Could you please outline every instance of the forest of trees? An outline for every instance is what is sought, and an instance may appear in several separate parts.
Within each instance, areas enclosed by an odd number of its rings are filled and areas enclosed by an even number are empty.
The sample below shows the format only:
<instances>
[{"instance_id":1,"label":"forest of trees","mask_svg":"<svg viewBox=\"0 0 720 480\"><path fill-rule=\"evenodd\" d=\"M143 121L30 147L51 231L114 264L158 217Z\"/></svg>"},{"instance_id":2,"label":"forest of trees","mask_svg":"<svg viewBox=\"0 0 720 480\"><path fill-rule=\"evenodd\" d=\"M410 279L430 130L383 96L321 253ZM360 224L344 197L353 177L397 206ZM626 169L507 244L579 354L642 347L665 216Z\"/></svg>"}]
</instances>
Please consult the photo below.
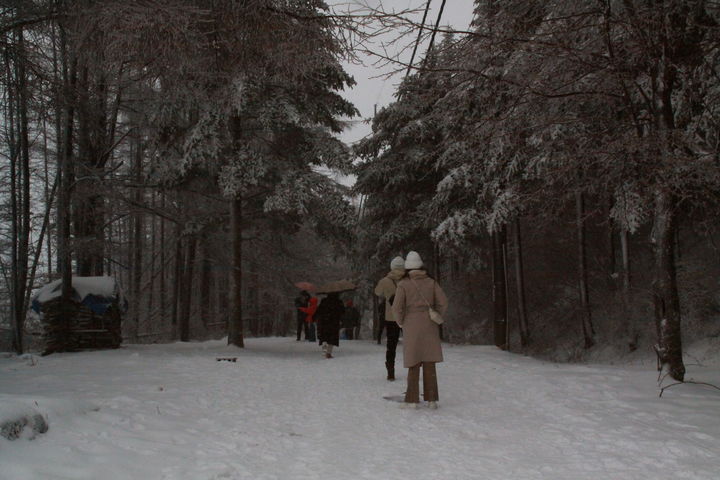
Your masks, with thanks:
<instances>
[{"instance_id":1,"label":"forest of trees","mask_svg":"<svg viewBox=\"0 0 720 480\"><path fill-rule=\"evenodd\" d=\"M284 334L290 326L292 282L346 275L360 282L357 296L371 306L369 290L395 255L416 249L450 294L451 316L443 331L446 341L493 343L503 348L575 361L606 346L621 347L617 354L654 346L660 367L675 380L685 377L681 341L718 334L720 253L715 242L720 184L720 35L720 3L696 0L476 0L475 18L466 31L424 30L438 38L423 58L411 64L393 103L375 114L371 135L349 147L336 138L357 110L338 93L354 80L341 68L372 19L379 29L414 31L418 26L398 14L336 15L321 0L129 0L25 0L0 8L2 118L0 179L3 316L16 351L22 352L30 291L51 279L62 278L64 288L72 275L113 275L120 279L131 305L123 329L126 342L187 340L227 334L229 343L242 346L244 335ZM351 190L332 180L326 170L358 176ZM408 65L388 56L380 59L404 71Z\"/></svg>"},{"instance_id":2,"label":"forest of trees","mask_svg":"<svg viewBox=\"0 0 720 480\"><path fill-rule=\"evenodd\" d=\"M436 274L453 289L457 333L448 325L448 336L463 340L476 331L482 341L533 352L566 350L565 358L575 359L595 345L624 344L631 351L643 340L656 348L659 364L671 377L682 381L685 369L682 358L683 316L698 334L718 334L717 268L719 256L714 242L720 181L718 86L718 3L702 1L574 1L478 0L470 32L448 32L400 87L396 102L375 115L372 135L356 148L362 159L355 189L366 196L360 247L385 258L412 245L433 261Z\"/></svg>"},{"instance_id":3,"label":"forest of trees","mask_svg":"<svg viewBox=\"0 0 720 480\"><path fill-rule=\"evenodd\" d=\"M302 255L303 235L331 250L322 242L349 243L353 212L341 186L320 172L321 168L350 171L351 151L334 136L343 129L339 119L353 116L357 110L337 93L352 82L339 63L348 51L340 19L326 15L322 1L91 1L18 1L0 11L0 34L4 68L0 77L3 105L2 156L2 227L4 291L2 296L15 350L23 351L23 331L31 289L54 278L63 278L64 295L70 296L70 275L112 275L119 278L131 305L123 326L126 341L166 341L229 332L231 343L242 346L245 329L254 334L270 334L288 288L292 271L313 274L313 265L333 264L332 254Z\"/></svg>"}]
</instances>

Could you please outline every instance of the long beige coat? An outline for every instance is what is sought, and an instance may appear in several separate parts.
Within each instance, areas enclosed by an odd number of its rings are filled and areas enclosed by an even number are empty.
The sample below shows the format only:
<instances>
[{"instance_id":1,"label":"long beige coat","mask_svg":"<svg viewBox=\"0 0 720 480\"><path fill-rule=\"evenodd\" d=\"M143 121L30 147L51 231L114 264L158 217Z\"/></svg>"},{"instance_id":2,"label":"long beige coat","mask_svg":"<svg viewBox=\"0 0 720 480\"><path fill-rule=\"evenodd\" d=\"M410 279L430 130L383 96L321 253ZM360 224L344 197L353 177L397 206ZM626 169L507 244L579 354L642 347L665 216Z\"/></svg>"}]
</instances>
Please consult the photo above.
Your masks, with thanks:
<instances>
[{"instance_id":1,"label":"long beige coat","mask_svg":"<svg viewBox=\"0 0 720 480\"><path fill-rule=\"evenodd\" d=\"M428 303L444 316L448 306L447 297L437 282L431 278L422 270L414 270L409 272L409 278L405 278L398 284L392 308L395 320L403 329L403 341L404 367L409 368L423 362L442 362L443 358L438 325L430 320L428 309Z\"/></svg>"},{"instance_id":2,"label":"long beige coat","mask_svg":"<svg viewBox=\"0 0 720 480\"><path fill-rule=\"evenodd\" d=\"M392 311L392 307L389 301L390 298L396 294L396 286L403 277L405 273L405 269L393 269L384 277L379 281L374 290L375 295L385 299L385 321L394 321L394 317Z\"/></svg>"}]
</instances>

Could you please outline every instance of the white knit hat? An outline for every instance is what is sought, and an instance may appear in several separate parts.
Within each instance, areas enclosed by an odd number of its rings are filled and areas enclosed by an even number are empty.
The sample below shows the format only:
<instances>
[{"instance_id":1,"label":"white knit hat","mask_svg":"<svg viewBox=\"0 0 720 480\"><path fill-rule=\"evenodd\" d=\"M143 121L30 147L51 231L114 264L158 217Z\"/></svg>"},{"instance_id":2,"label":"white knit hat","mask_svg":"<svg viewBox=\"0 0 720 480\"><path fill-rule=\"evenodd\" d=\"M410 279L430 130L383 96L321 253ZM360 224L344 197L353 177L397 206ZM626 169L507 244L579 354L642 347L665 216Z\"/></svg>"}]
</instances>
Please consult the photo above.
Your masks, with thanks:
<instances>
[{"instance_id":1,"label":"white knit hat","mask_svg":"<svg viewBox=\"0 0 720 480\"><path fill-rule=\"evenodd\" d=\"M400 256L396 256L396 257L392 259L390 266L391 270L400 269L404 269L405 262L403 258Z\"/></svg>"},{"instance_id":2,"label":"white knit hat","mask_svg":"<svg viewBox=\"0 0 720 480\"><path fill-rule=\"evenodd\" d=\"M404 264L405 269L409 270L412 269L418 269L422 267L423 263L422 259L418 253L414 251L410 251L407 255Z\"/></svg>"}]
</instances>

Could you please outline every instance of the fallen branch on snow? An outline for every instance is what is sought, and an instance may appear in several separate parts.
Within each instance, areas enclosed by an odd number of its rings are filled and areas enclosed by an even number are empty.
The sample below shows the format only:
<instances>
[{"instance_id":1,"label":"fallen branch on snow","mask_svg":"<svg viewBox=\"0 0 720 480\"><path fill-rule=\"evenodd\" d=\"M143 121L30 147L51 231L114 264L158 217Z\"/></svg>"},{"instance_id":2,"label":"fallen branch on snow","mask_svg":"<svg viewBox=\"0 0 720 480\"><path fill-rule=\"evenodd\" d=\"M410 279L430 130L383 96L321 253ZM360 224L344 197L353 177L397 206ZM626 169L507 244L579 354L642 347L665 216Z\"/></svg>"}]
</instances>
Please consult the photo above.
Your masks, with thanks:
<instances>
[{"instance_id":1,"label":"fallen branch on snow","mask_svg":"<svg viewBox=\"0 0 720 480\"><path fill-rule=\"evenodd\" d=\"M705 382L699 382L691 380L686 381L674 383L661 388L659 395L661 398L665 390L674 386L684 384L692 384L708 386L718 390L720 390L720 387L716 386L716 385Z\"/></svg>"}]
</instances>

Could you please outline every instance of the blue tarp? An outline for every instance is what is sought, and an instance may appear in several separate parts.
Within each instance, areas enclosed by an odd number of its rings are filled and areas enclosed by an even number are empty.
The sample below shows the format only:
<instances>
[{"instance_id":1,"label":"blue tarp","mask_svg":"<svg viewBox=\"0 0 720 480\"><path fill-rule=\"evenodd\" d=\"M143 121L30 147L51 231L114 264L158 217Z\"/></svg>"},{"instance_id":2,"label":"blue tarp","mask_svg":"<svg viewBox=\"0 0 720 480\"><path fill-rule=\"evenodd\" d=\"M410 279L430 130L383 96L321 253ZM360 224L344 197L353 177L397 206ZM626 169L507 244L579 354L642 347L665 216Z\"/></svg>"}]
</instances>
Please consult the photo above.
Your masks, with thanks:
<instances>
[{"instance_id":1,"label":"blue tarp","mask_svg":"<svg viewBox=\"0 0 720 480\"><path fill-rule=\"evenodd\" d=\"M127 303L117 282L113 277L73 277L73 300L89 308L95 313L102 315L114 304L118 305L122 313L127 310ZM36 313L41 313L42 304L60 296L62 287L61 280L56 280L42 287L33 297L31 307Z\"/></svg>"}]
</instances>

